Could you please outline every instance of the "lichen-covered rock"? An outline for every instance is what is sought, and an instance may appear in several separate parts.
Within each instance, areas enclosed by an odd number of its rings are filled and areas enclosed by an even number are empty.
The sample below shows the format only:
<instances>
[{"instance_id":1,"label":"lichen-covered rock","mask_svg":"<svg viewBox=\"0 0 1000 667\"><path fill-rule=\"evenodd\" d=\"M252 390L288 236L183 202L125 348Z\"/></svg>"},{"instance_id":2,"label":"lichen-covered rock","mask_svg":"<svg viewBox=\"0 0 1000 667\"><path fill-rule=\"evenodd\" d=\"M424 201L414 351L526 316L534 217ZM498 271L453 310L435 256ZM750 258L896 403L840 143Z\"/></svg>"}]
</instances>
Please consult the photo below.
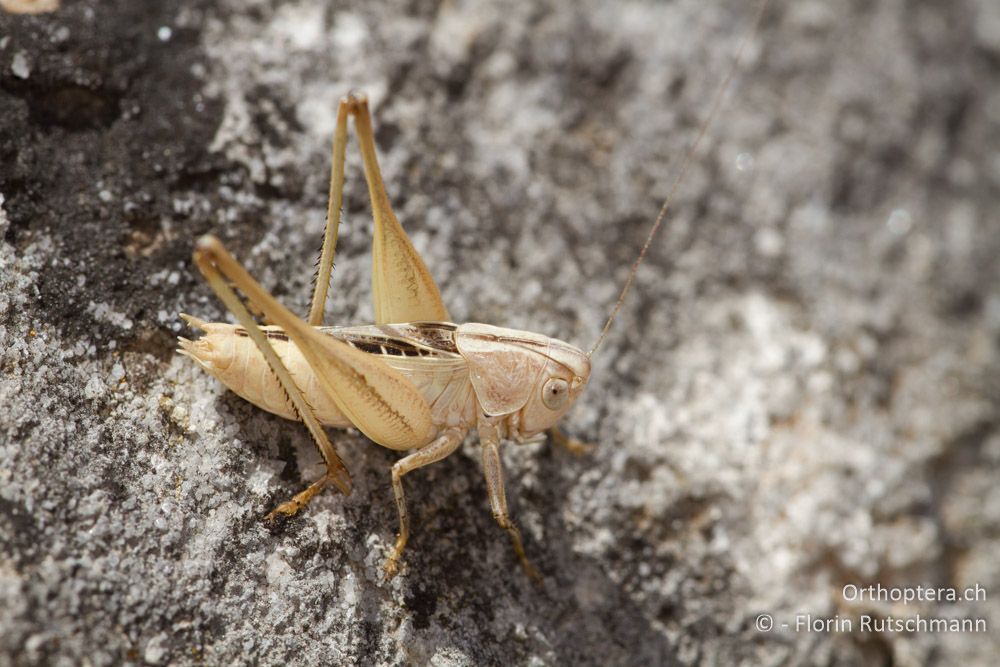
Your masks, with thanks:
<instances>
[{"instance_id":1,"label":"lichen-covered rock","mask_svg":"<svg viewBox=\"0 0 1000 667\"><path fill-rule=\"evenodd\" d=\"M396 455L351 432L330 432L356 483L350 498L324 493L301 516L269 531L261 517L322 472L305 428L254 409L173 352L180 310L219 320L225 315L189 261L194 238L211 230L286 304L304 313L322 228L336 100L351 88L369 92L389 195L456 317L538 331L587 347L594 341L752 16L746 3L552 2L141 2L82 0L45 14L0 17L0 664L737 664L989 664L1000 648L996 632L861 631L862 617L1000 619L1000 112L997 13L992 2L773 3L749 46L738 77L595 364L592 384L565 428L599 447L584 459L544 445L505 450L508 497L545 584L533 588L489 512L474 440L447 460L406 477L414 531L402 576L386 584L380 571L397 525L388 472ZM368 202L352 142L342 234L328 312L337 324L370 322ZM850 600L843 587L978 586L987 593L979 602ZM795 625L805 616L854 623L811 632Z\"/></svg>"}]
</instances>

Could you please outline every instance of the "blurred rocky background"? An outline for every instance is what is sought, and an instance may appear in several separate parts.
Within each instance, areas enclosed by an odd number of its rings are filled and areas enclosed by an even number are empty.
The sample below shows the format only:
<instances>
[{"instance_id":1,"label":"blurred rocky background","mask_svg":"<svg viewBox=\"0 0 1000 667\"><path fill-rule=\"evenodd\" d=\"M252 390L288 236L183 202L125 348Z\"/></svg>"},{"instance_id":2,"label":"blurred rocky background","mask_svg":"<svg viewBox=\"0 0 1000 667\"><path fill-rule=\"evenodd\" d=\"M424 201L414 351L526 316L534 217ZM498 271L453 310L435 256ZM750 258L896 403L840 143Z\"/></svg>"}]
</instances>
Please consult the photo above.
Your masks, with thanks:
<instances>
[{"instance_id":1,"label":"blurred rocky background","mask_svg":"<svg viewBox=\"0 0 1000 667\"><path fill-rule=\"evenodd\" d=\"M351 88L369 92L389 194L457 319L523 328L591 346L753 15L748 2L465 2L65 0L57 11L15 15L16 0L3 1L0 29L0 665L228 664L772 664L991 665L1000 649L1000 7L991 0L886 0L872 4L774 0L609 339L596 356L592 384L564 427L598 448L583 458L547 445L506 448L507 494L545 585L533 588L490 515L474 437L453 457L405 478L414 529L402 576L386 584L380 571L397 526L388 470L397 456L353 432L330 431L357 484L350 498L325 493L299 517L269 531L261 517L322 473L306 429L251 407L173 351L181 310L210 320L227 317L189 261L197 235L212 231L287 305L304 313L324 218L336 100ZM370 323L368 201L352 141L344 221L328 314L338 324ZM796 631L796 618L928 618L985 619L987 633ZM846 600L843 586L982 586L985 601L905 603Z\"/></svg>"}]
</instances>

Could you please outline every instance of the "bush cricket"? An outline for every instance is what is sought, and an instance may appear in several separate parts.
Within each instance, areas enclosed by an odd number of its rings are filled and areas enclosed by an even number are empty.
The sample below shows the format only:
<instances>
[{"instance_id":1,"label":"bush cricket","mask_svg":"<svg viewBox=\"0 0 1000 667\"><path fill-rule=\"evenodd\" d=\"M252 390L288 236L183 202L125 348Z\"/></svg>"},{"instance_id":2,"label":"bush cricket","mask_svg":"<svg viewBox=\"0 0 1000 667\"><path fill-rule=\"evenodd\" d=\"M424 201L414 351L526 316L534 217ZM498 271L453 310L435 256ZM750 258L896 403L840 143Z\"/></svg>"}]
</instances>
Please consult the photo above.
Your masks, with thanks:
<instances>
[{"instance_id":1,"label":"bush cricket","mask_svg":"<svg viewBox=\"0 0 1000 667\"><path fill-rule=\"evenodd\" d=\"M182 313L186 323L205 332L197 341L179 338L179 350L243 398L268 411L305 424L325 460L326 473L266 518L295 514L329 483L349 495L352 480L322 426L353 427L378 444L407 454L392 466L391 478L399 519L398 536L384 566L387 579L397 574L409 534L409 520L402 482L405 474L445 458L459 447L469 430L476 428L493 519L507 532L522 566L531 579L540 577L526 555L521 534L508 514L500 456L501 441L536 442L548 435L557 443L579 453L588 447L562 433L556 425L581 394L590 377L590 359L608 333L676 191L738 67L745 45L757 28L768 2L763 0L720 87L596 343L589 352L540 334L475 323L452 324L435 282L392 211L379 168L367 98L351 93L340 102L335 129L327 222L308 319L302 320L279 303L244 270L215 236L198 239L193 261L239 324L210 323ZM333 266L342 208L348 121L353 116L374 219L372 278L375 325L323 327L324 308ZM259 326L230 283L273 325Z\"/></svg>"}]
</instances>

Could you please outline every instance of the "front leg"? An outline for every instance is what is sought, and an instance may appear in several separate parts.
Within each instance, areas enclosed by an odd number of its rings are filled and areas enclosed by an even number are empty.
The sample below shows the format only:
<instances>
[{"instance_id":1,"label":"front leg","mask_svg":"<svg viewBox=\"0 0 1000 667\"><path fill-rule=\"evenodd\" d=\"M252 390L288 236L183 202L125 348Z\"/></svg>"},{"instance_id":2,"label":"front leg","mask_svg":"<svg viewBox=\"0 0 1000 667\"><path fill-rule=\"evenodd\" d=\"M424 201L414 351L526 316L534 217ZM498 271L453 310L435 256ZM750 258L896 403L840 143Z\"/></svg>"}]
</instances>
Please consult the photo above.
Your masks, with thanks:
<instances>
[{"instance_id":1,"label":"front leg","mask_svg":"<svg viewBox=\"0 0 1000 667\"><path fill-rule=\"evenodd\" d=\"M514 549L527 575L538 583L541 579L540 574L527 558L523 545L523 541L519 530L509 517L504 486L502 464L499 453L501 417L489 417L481 415L478 422L478 429L482 452L482 465L493 516L497 522L510 536Z\"/></svg>"}]
</instances>

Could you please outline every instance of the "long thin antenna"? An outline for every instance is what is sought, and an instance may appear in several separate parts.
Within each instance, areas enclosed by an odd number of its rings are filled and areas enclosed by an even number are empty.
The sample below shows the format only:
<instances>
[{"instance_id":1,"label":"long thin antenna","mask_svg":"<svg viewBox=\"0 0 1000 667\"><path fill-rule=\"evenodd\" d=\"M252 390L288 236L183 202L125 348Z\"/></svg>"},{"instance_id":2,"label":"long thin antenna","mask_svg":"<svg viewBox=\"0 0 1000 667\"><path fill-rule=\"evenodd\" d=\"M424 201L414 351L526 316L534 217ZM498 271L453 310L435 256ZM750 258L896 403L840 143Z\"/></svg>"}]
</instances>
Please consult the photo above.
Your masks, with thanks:
<instances>
[{"instance_id":1,"label":"long thin antenna","mask_svg":"<svg viewBox=\"0 0 1000 667\"><path fill-rule=\"evenodd\" d=\"M602 344L617 316L631 287L639 267L642 263L653 240L665 218L676 191L688 172L689 168L707 130L717 115L723 99L737 71L745 49L751 37L756 34L769 0L762 0L757 10L751 25L746 32L737 51L733 64L715 95L708 115L700 127L694 142L684 158L679 171L672 183L665 200L649 232L638 256L633 265L616 303L592 349L587 353L588 357L592 356Z\"/></svg>"}]
</instances>

